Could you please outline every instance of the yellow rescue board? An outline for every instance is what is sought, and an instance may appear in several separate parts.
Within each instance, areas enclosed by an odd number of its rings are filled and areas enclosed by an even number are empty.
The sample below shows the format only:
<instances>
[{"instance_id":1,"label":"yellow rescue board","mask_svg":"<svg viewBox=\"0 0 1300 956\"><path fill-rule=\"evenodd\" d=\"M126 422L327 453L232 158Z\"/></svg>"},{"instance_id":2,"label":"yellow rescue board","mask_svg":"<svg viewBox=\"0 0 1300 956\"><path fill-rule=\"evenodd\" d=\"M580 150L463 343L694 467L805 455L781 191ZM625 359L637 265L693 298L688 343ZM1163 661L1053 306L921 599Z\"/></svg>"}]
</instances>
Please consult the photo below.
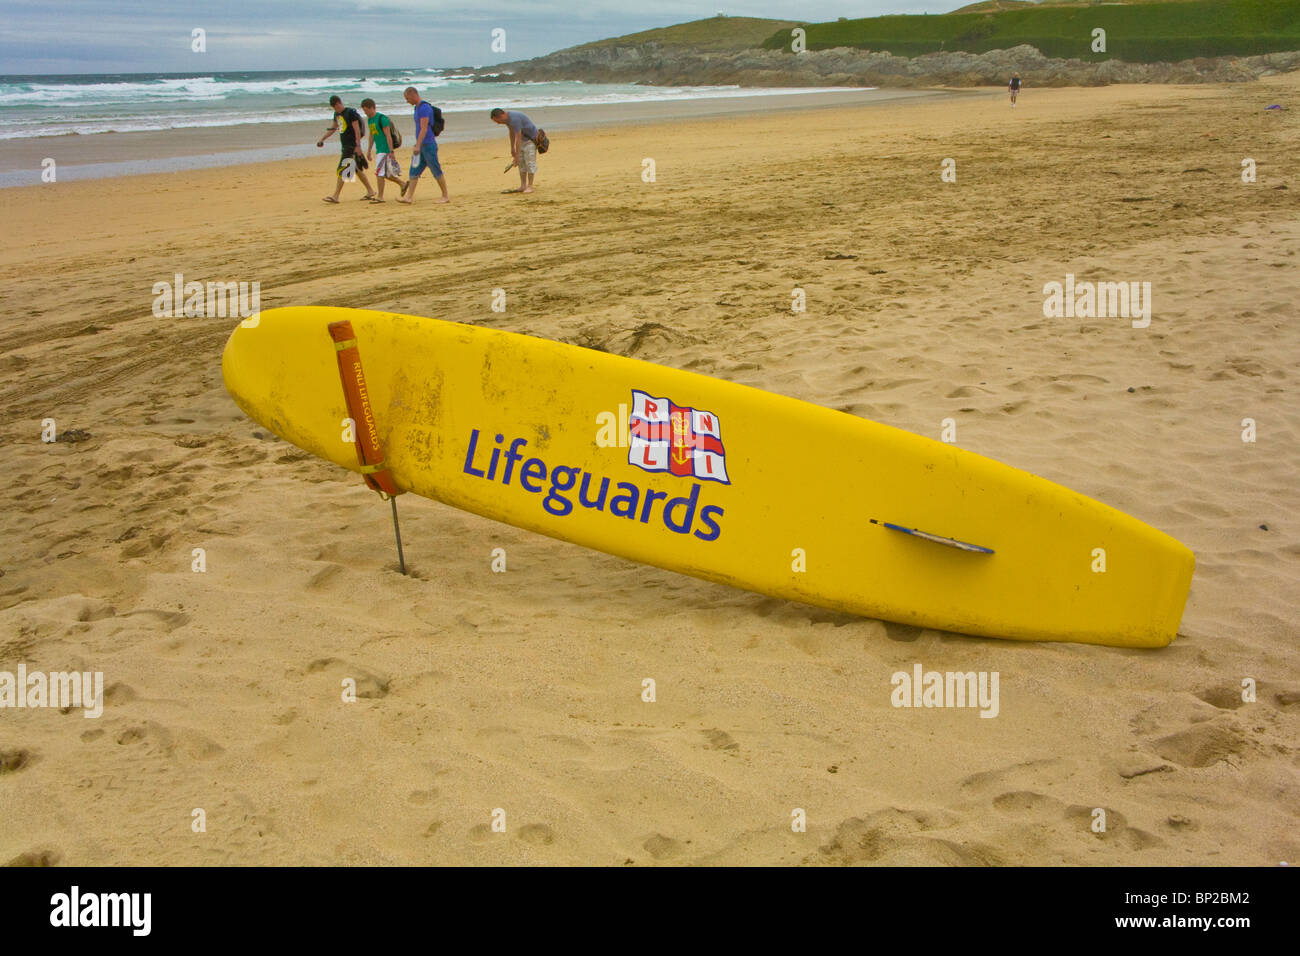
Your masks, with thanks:
<instances>
[{"instance_id":1,"label":"yellow rescue board","mask_svg":"<svg viewBox=\"0 0 1300 956\"><path fill-rule=\"evenodd\" d=\"M801 401L701 375L542 339L420 317L360 310L308 307L266 310L235 329L223 353L224 384L244 413L290 443L358 472L356 448L343 432L348 413L328 324L347 319L355 330L378 434L397 487L486 517L644 563L790 600L925 627L1001 638L1162 647L1176 635L1193 574L1194 556L1183 544L1136 519L1044 479L946 444ZM1105 572L1095 571L1097 549L1104 549Z\"/></svg>"}]
</instances>

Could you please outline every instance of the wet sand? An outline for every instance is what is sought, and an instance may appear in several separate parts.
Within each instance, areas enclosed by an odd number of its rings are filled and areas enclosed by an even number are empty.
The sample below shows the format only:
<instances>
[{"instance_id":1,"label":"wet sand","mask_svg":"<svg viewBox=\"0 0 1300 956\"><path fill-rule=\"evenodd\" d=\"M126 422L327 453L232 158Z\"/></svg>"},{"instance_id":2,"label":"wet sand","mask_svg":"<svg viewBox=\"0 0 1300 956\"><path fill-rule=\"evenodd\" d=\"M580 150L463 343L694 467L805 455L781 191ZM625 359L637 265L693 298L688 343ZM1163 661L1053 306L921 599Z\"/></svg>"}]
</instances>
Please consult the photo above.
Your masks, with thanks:
<instances>
[{"instance_id":1,"label":"wet sand","mask_svg":"<svg viewBox=\"0 0 1300 956\"><path fill-rule=\"evenodd\" d=\"M193 170L217 166L276 163L318 154L315 143L331 124L329 107L322 107L319 121L153 131L71 135L0 141L0 187L41 183L42 160L53 157L62 181ZM548 131L564 131L621 124L651 123L708 117L730 117L795 110L836 109L955 96L971 96L970 91L845 89L825 92L775 94L768 92L732 97L621 104L546 107L528 110L530 117ZM439 142L455 143L504 135L483 111L446 113L447 128ZM413 134L410 107L387 111L410 139ZM326 144L324 153L337 153L337 137ZM502 88L502 104L509 109L509 87Z\"/></svg>"}]
</instances>

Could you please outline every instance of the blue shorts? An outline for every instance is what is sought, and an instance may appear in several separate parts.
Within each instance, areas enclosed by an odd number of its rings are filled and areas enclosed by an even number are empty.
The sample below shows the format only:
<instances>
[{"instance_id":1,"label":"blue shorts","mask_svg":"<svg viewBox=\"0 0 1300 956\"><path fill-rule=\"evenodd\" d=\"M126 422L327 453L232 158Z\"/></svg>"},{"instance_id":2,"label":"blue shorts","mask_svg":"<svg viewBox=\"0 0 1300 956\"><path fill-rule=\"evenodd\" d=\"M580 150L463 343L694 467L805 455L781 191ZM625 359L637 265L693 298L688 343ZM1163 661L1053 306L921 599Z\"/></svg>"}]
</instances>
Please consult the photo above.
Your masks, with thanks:
<instances>
[{"instance_id":1,"label":"blue shorts","mask_svg":"<svg viewBox=\"0 0 1300 956\"><path fill-rule=\"evenodd\" d=\"M429 138L418 151L413 151L409 174L411 179L416 179L422 174L426 167L431 171L435 178L443 177L443 172L438 160L437 145L435 140Z\"/></svg>"}]
</instances>

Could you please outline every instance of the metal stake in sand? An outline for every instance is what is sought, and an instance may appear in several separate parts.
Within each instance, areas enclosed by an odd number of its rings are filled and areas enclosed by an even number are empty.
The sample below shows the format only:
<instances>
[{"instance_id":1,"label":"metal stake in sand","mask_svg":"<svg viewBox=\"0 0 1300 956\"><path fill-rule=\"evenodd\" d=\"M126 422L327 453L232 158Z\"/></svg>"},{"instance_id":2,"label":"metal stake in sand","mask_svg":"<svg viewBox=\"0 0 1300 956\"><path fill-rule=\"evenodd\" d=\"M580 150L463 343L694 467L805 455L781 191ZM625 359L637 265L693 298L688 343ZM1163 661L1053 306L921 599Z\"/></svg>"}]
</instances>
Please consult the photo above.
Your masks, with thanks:
<instances>
[{"instance_id":1,"label":"metal stake in sand","mask_svg":"<svg viewBox=\"0 0 1300 956\"><path fill-rule=\"evenodd\" d=\"M361 361L358 341L350 321L344 320L328 324L328 331L334 343L345 401L355 434L353 435L361 474L367 486L390 499L401 574L406 574L395 496L402 493L387 470Z\"/></svg>"},{"instance_id":2,"label":"metal stake in sand","mask_svg":"<svg viewBox=\"0 0 1300 956\"><path fill-rule=\"evenodd\" d=\"M403 550L395 495L389 498L391 504L393 521L400 569L403 575L407 574L404 562Z\"/></svg>"}]
</instances>

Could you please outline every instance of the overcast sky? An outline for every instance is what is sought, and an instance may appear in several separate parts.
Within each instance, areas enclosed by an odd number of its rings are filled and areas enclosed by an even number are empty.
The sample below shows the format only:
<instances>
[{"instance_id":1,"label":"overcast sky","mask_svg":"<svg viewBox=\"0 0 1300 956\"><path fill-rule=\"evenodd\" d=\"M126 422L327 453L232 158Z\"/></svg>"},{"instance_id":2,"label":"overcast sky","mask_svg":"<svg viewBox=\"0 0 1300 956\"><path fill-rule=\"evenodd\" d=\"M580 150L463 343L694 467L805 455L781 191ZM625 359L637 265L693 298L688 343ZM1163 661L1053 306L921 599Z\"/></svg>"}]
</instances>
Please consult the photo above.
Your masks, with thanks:
<instances>
[{"instance_id":1,"label":"overcast sky","mask_svg":"<svg viewBox=\"0 0 1300 956\"><path fill-rule=\"evenodd\" d=\"M528 58L580 43L719 14L814 21L897 13L942 13L962 5L965 0L858 0L753 0L705 3L679 0L316 0L6 0L0 25L0 74L115 72L207 72L259 70L359 69L482 65ZM191 53L191 33L196 26L206 31L207 53ZM491 30L506 29L506 52L491 52Z\"/></svg>"}]
</instances>

